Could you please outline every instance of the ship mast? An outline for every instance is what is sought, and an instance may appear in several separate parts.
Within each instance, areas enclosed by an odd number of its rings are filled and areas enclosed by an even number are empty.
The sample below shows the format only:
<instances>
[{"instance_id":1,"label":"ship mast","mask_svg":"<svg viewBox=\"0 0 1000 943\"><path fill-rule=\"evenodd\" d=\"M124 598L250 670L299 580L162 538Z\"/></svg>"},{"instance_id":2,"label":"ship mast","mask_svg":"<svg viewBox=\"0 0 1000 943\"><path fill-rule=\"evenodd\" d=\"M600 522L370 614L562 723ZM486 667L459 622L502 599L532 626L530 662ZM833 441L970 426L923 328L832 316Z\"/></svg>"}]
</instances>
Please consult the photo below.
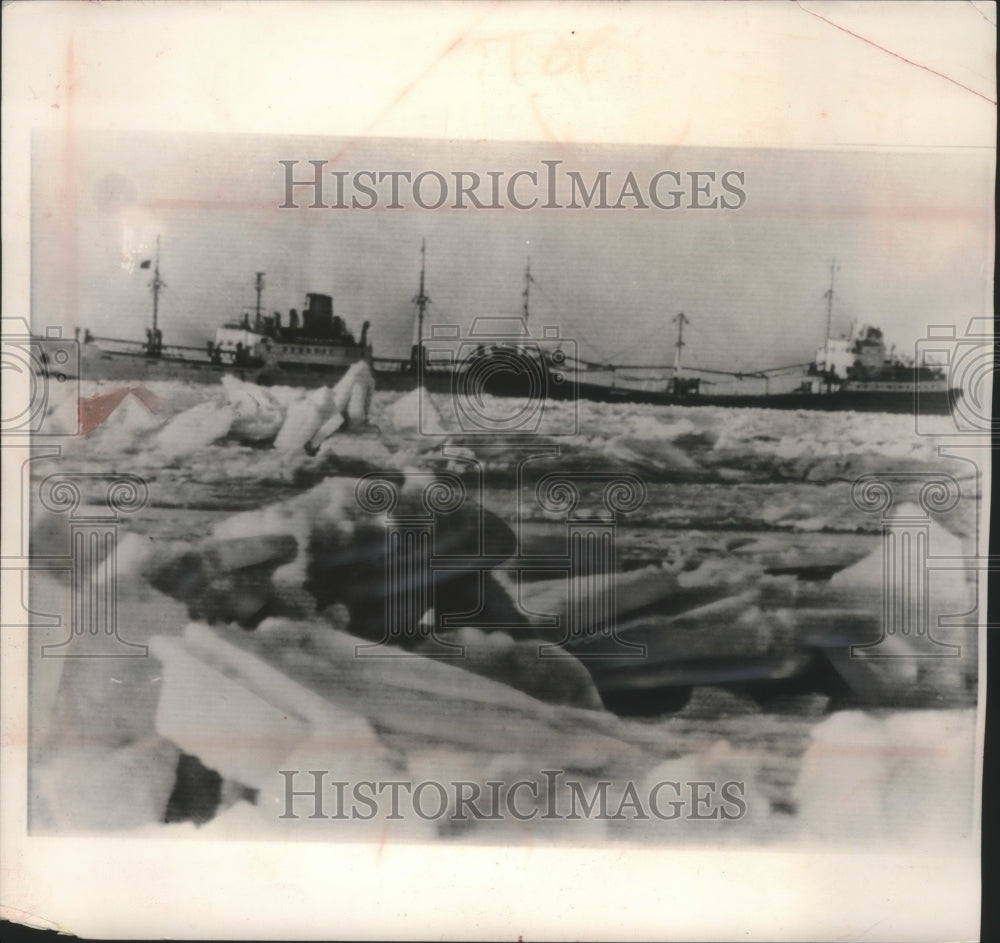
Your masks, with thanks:
<instances>
[{"instance_id":1,"label":"ship mast","mask_svg":"<svg viewBox=\"0 0 1000 943\"><path fill-rule=\"evenodd\" d=\"M157 242L154 273L153 280L148 284L151 289L153 298L151 343L152 349L158 353L160 346L158 342L158 300L160 291L166 287L160 276L159 264L160 246L160 237L157 235Z\"/></svg>"},{"instance_id":2,"label":"ship mast","mask_svg":"<svg viewBox=\"0 0 1000 943\"><path fill-rule=\"evenodd\" d=\"M530 286L533 280L530 271L530 255L527 260L525 276L525 287L523 291L523 318L526 326L527 325L529 314Z\"/></svg>"},{"instance_id":3,"label":"ship mast","mask_svg":"<svg viewBox=\"0 0 1000 943\"><path fill-rule=\"evenodd\" d=\"M830 273L831 271L830 287L826 293L827 305L827 311L826 326L824 346L824 370L829 372L830 368L829 363L829 344L832 321L832 309L834 293L834 280L837 261L835 259L831 261Z\"/></svg>"},{"instance_id":4,"label":"ship mast","mask_svg":"<svg viewBox=\"0 0 1000 943\"><path fill-rule=\"evenodd\" d=\"M421 249L421 268L419 288L418 294L412 300L417 306L417 314L416 337L411 353L411 359L414 363L423 361L423 332L426 309L431 300L425 291L425 275L426 239L422 239Z\"/></svg>"},{"instance_id":5,"label":"ship mast","mask_svg":"<svg viewBox=\"0 0 1000 943\"><path fill-rule=\"evenodd\" d=\"M684 313L681 312L671 320L678 324L678 333L675 345L676 350L674 366L674 375L675 381L680 375L681 369L682 349L685 344L683 340L683 329L685 325L691 323Z\"/></svg>"},{"instance_id":6,"label":"ship mast","mask_svg":"<svg viewBox=\"0 0 1000 943\"><path fill-rule=\"evenodd\" d=\"M261 314L261 299L264 286L264 272L257 272L256 275L255 285L256 293L256 323L260 324Z\"/></svg>"}]
</instances>

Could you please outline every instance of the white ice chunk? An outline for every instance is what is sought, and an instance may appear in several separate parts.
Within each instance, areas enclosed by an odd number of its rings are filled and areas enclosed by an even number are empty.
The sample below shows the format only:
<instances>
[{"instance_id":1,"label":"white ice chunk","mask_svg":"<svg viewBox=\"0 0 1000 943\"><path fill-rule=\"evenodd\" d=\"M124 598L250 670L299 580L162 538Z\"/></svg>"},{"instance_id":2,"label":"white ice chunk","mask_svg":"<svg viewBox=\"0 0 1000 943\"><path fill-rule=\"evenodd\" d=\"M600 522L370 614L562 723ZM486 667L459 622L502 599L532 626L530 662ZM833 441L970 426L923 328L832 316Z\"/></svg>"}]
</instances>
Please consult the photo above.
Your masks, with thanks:
<instances>
[{"instance_id":1,"label":"white ice chunk","mask_svg":"<svg viewBox=\"0 0 1000 943\"><path fill-rule=\"evenodd\" d=\"M617 467L625 467L654 470L662 472L667 471L692 473L699 467L683 450L667 441L642 440L627 436L619 436L607 442L604 450L605 456L616 463Z\"/></svg>"},{"instance_id":2,"label":"white ice chunk","mask_svg":"<svg viewBox=\"0 0 1000 943\"><path fill-rule=\"evenodd\" d=\"M641 414L630 417L628 424L631 435L637 438L663 441L667 441L696 432L696 426L688 419L684 418L671 422L664 421L661 417Z\"/></svg>"},{"instance_id":3,"label":"white ice chunk","mask_svg":"<svg viewBox=\"0 0 1000 943\"><path fill-rule=\"evenodd\" d=\"M343 387L347 392L347 399L345 405L339 408L342 412L346 412L348 419L352 425L362 425L368 422L370 408L375 389L374 377L368 363L364 361L359 361L352 366L335 388L335 393L339 398L342 394L338 391Z\"/></svg>"},{"instance_id":4,"label":"white ice chunk","mask_svg":"<svg viewBox=\"0 0 1000 943\"><path fill-rule=\"evenodd\" d=\"M35 771L32 781L40 828L54 832L128 829L151 823L162 823L174 782L179 751L175 745L162 737L151 735L111 751L85 742L61 751Z\"/></svg>"},{"instance_id":5,"label":"white ice chunk","mask_svg":"<svg viewBox=\"0 0 1000 943\"><path fill-rule=\"evenodd\" d=\"M868 556L834 575L830 582L831 588L862 589L881 592L885 579L883 567L884 548L880 545ZM964 570L956 569L934 574L932 603L944 602L971 603L971 595ZM927 525L927 543L928 553L933 556L959 558L966 555L962 540L934 520L930 520ZM904 503L891 510L886 520L891 523L893 519L918 519L927 517L924 511L912 503ZM910 588L917 591L916 584Z\"/></svg>"},{"instance_id":6,"label":"white ice chunk","mask_svg":"<svg viewBox=\"0 0 1000 943\"><path fill-rule=\"evenodd\" d=\"M159 450L164 454L175 457L197 451L225 437L229 432L235 417L235 411L232 406L213 400L199 404L175 416L158 434L156 444Z\"/></svg>"},{"instance_id":7,"label":"white ice chunk","mask_svg":"<svg viewBox=\"0 0 1000 943\"><path fill-rule=\"evenodd\" d=\"M421 388L417 388L401 397L386 410L386 415L393 429L397 432L423 432L430 435L445 434L447 431L443 424L440 413L427 391Z\"/></svg>"},{"instance_id":8,"label":"white ice chunk","mask_svg":"<svg viewBox=\"0 0 1000 943\"><path fill-rule=\"evenodd\" d=\"M328 387L322 387L309 393L289 407L285 420L275 440L274 447L283 452L301 451L329 417L333 404L333 390Z\"/></svg>"},{"instance_id":9,"label":"white ice chunk","mask_svg":"<svg viewBox=\"0 0 1000 943\"><path fill-rule=\"evenodd\" d=\"M973 815L973 796L975 714L971 711L901 711L880 716L854 711L836 713L812 729L810 746L804 757L797 790L803 830L808 836L843 842L858 840L933 844L970 835Z\"/></svg>"},{"instance_id":10,"label":"white ice chunk","mask_svg":"<svg viewBox=\"0 0 1000 943\"><path fill-rule=\"evenodd\" d=\"M286 453L293 453L308 447L313 451L330 436L344 428L347 424L359 426L366 424L374 391L374 378L368 363L360 360L350 368L334 387L326 387L313 391L289 407L285 421L275 441L275 448Z\"/></svg>"},{"instance_id":11,"label":"white ice chunk","mask_svg":"<svg viewBox=\"0 0 1000 943\"><path fill-rule=\"evenodd\" d=\"M285 420L285 410L270 392L256 384L246 382L230 375L223 375L222 380L228 405L233 407L235 413L234 420L230 429L230 435L241 440L258 441L270 438L277 434Z\"/></svg>"}]
</instances>

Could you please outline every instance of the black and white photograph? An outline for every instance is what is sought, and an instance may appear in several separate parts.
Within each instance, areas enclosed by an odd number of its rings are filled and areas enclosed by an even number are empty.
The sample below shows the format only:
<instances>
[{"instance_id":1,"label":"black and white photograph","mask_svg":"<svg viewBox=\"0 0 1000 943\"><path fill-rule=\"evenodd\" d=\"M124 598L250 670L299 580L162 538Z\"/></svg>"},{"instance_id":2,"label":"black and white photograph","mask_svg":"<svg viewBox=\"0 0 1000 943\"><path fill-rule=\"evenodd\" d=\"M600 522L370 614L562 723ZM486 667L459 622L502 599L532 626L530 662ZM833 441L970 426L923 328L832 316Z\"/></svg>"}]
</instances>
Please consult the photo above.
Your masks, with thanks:
<instances>
[{"instance_id":1,"label":"black and white photograph","mask_svg":"<svg viewBox=\"0 0 1000 943\"><path fill-rule=\"evenodd\" d=\"M24 196L4 211L5 244L17 242L3 308L5 765L4 813L26 855L64 847L64 871L157 859L158 869L76 923L13 899L4 916L22 923L175 936L243 936L248 928L192 913L157 918L173 887L226 880L225 901L259 915L252 936L383 934L453 938L971 938L977 927L994 338L995 4L793 4L535 5L508 9L349 4L341 33L333 5L287 5L331 34L331 86L303 80L294 109L326 108L331 120L257 122L236 113L255 93L215 70L177 74L173 96L117 111L89 85L126 82L135 53L102 66L89 39L118 18L137 34L163 20L163 48L176 63L181 23L219 35L245 16L255 40L297 38L279 57L318 75L324 56L275 4L163 5L81 13L77 33L50 59L66 68L45 90L45 123L17 113L17 150L4 157ZM727 93L709 94L718 111L771 48L782 68L762 65L759 131L712 135L643 32L673 48L672 30L703 43ZM351 122L348 36L378 36L379 12L427 26L426 41L461 58L457 72L430 56L417 76L386 60L372 79L372 122ZM616 113L645 129L632 136L590 123L568 134L553 100L580 103L608 74L632 90ZM795 134L772 88L783 68L808 70L812 129L840 114L836 141ZM928 111L956 97L967 111L964 139L929 132L910 103L928 86ZM406 917L402 899L449 901L462 877L428 885L436 869L480 876L457 912ZM537 896L523 913L498 861L536 856ZM936 863L948 862L951 906L921 918L901 903L928 896ZM540 902L550 854L590 872ZM507 91L449 111L442 88L462 74L484 90ZM691 885L672 920L647 890L679 873ZM352 876L328 891L351 917L323 923L319 871ZM604 885L617 901L631 885L640 899L581 923ZM520 88L538 120L495 131ZM279 854L301 870L240 884ZM909 71L878 95L862 78L903 64ZM390 914L362 909L346 888L363 884ZM685 127L660 134L658 110L688 113ZM270 54L232 38L221 59ZM771 893L775 912L758 924L745 910ZM383 115L424 95L398 126ZM282 904L305 908L288 926L275 922ZM191 100L209 121L172 119ZM825 867L848 883L820 890ZM880 872L893 890L865 897ZM380 85L395 67L400 91Z\"/></svg>"}]
</instances>

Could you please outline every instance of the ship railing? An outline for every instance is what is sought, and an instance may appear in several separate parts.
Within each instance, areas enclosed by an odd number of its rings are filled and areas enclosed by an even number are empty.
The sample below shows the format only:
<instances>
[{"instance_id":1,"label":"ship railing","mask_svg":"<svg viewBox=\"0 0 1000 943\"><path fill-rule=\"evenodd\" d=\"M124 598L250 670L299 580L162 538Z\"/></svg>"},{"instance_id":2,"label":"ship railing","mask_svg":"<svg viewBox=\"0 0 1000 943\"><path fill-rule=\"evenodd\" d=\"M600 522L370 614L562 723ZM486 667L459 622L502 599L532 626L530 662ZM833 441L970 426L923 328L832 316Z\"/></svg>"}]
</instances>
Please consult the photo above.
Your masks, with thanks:
<instances>
[{"instance_id":1,"label":"ship railing","mask_svg":"<svg viewBox=\"0 0 1000 943\"><path fill-rule=\"evenodd\" d=\"M102 342L111 343L126 347L134 347L138 349L144 349L147 343L140 341L135 341L111 337L96 335L91 335L91 341L96 342Z\"/></svg>"},{"instance_id":2,"label":"ship railing","mask_svg":"<svg viewBox=\"0 0 1000 943\"><path fill-rule=\"evenodd\" d=\"M376 357L372 357L371 361L374 368L381 372L390 373L400 373L405 371L410 365L410 361L390 358Z\"/></svg>"},{"instance_id":3,"label":"ship railing","mask_svg":"<svg viewBox=\"0 0 1000 943\"><path fill-rule=\"evenodd\" d=\"M206 346L197 346L173 344L162 344L159 349L160 356L167 355L174 359L211 362ZM147 350L147 343L143 341L131 340L102 336L92 335L92 340L98 343L102 342L115 345L116 348L135 352L139 354L145 354ZM221 350L218 352L224 361L233 361L235 357L235 351ZM187 356L187 354L197 354L197 356Z\"/></svg>"},{"instance_id":4,"label":"ship railing","mask_svg":"<svg viewBox=\"0 0 1000 943\"><path fill-rule=\"evenodd\" d=\"M371 357L372 366L380 372L389 373L402 373L415 369L412 361L408 359L377 357ZM429 372L445 374L454 372L455 364L449 361L435 361L431 360L424 364L423 368L424 372Z\"/></svg>"}]
</instances>

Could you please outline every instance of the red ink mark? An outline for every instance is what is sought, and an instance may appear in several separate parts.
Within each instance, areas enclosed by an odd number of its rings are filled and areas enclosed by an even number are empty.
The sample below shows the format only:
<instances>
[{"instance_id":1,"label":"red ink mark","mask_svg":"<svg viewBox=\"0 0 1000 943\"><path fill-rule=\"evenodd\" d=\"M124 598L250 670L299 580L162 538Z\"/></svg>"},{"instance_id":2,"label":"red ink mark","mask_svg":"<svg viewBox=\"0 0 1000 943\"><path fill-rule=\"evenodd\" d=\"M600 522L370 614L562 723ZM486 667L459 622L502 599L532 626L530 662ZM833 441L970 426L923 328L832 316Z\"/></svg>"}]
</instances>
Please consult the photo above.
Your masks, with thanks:
<instances>
[{"instance_id":1,"label":"red ink mark","mask_svg":"<svg viewBox=\"0 0 1000 943\"><path fill-rule=\"evenodd\" d=\"M400 102L446 58L456 49L464 43L491 11L486 9L465 31L460 34L424 68L422 72L405 85L386 107L371 121L360 137L367 136L382 123L388 114L395 109ZM351 145L348 143L332 156L331 163L337 164Z\"/></svg>"},{"instance_id":2,"label":"red ink mark","mask_svg":"<svg viewBox=\"0 0 1000 943\"><path fill-rule=\"evenodd\" d=\"M927 66L909 59L865 37L858 34L847 28L836 23L821 15L802 6L799 0L792 0L804 12L821 20L834 28L843 32L900 60L941 78L983 99L995 106L998 102L950 77Z\"/></svg>"},{"instance_id":3,"label":"red ink mark","mask_svg":"<svg viewBox=\"0 0 1000 943\"><path fill-rule=\"evenodd\" d=\"M573 68L574 51L568 43L561 40L553 44L549 49L542 63L542 72L546 75L557 75L569 71Z\"/></svg>"},{"instance_id":4,"label":"red ink mark","mask_svg":"<svg viewBox=\"0 0 1000 943\"><path fill-rule=\"evenodd\" d=\"M537 103L538 95L532 93L529 97L530 104L538 123L549 140L554 143L563 143L556 134L549 126L543 118Z\"/></svg>"},{"instance_id":5,"label":"red ink mark","mask_svg":"<svg viewBox=\"0 0 1000 943\"><path fill-rule=\"evenodd\" d=\"M61 277L65 287L67 306L64 312L65 323L78 324L79 282L79 245L78 222L76 217L78 168L75 132L75 97L77 89L77 79L75 71L75 55L73 41L67 42L65 64L65 103L64 171L62 183L62 204L69 209L60 226L59 240L62 259ZM57 90L63 88L61 83L55 86Z\"/></svg>"},{"instance_id":6,"label":"red ink mark","mask_svg":"<svg viewBox=\"0 0 1000 943\"><path fill-rule=\"evenodd\" d=\"M97 394L79 401L79 413L81 433L85 435L102 425L127 397L133 397L152 415L164 415L167 410L167 403L142 385L135 387L120 388L106 394Z\"/></svg>"},{"instance_id":7,"label":"red ink mark","mask_svg":"<svg viewBox=\"0 0 1000 943\"><path fill-rule=\"evenodd\" d=\"M973 0L969 0L969 5L974 10L988 23L995 28L997 24L982 12L972 1Z\"/></svg>"},{"instance_id":8,"label":"red ink mark","mask_svg":"<svg viewBox=\"0 0 1000 943\"><path fill-rule=\"evenodd\" d=\"M380 862L381 860L383 850L385 843L388 826L385 826L382 831L377 849L376 862Z\"/></svg>"}]
</instances>

